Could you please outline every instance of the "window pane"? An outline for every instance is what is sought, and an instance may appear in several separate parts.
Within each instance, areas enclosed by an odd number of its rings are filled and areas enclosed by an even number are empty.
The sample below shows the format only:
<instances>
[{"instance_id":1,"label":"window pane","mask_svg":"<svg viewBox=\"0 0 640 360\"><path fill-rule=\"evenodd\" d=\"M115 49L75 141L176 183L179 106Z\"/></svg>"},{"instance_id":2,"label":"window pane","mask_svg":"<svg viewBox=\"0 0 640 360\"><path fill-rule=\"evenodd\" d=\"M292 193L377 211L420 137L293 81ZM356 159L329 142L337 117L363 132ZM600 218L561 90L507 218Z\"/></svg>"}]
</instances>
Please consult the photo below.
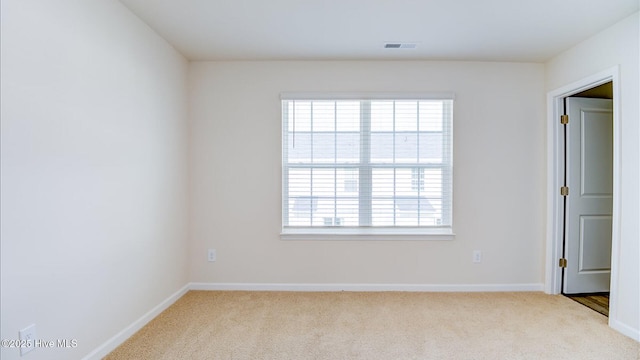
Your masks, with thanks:
<instances>
[{"instance_id":1,"label":"window pane","mask_svg":"<svg viewBox=\"0 0 640 360\"><path fill-rule=\"evenodd\" d=\"M311 133L307 132L293 132L288 134L288 146L287 150L288 160L289 163L309 163L311 160Z\"/></svg>"},{"instance_id":2,"label":"window pane","mask_svg":"<svg viewBox=\"0 0 640 360\"><path fill-rule=\"evenodd\" d=\"M419 125L420 131L442 131L443 115L443 101L420 101L419 106L419 114L420 112Z\"/></svg>"},{"instance_id":3,"label":"window pane","mask_svg":"<svg viewBox=\"0 0 640 360\"><path fill-rule=\"evenodd\" d=\"M335 175L336 169L313 169L312 173L312 177L313 195L317 196L326 197L334 197L335 189Z\"/></svg>"},{"instance_id":4,"label":"window pane","mask_svg":"<svg viewBox=\"0 0 640 360\"><path fill-rule=\"evenodd\" d=\"M311 196L311 169L289 169L288 174L288 189L289 197L306 196Z\"/></svg>"},{"instance_id":5,"label":"window pane","mask_svg":"<svg viewBox=\"0 0 640 360\"><path fill-rule=\"evenodd\" d=\"M442 196L442 192L443 190L442 186L443 182L442 175L442 169L436 168L431 168L429 169L422 169L424 178L423 177L424 188L421 192L421 194L430 198L438 198Z\"/></svg>"},{"instance_id":6,"label":"window pane","mask_svg":"<svg viewBox=\"0 0 640 360\"><path fill-rule=\"evenodd\" d=\"M395 131L417 131L418 119L417 117L418 105L416 101L395 101Z\"/></svg>"},{"instance_id":7,"label":"window pane","mask_svg":"<svg viewBox=\"0 0 640 360\"><path fill-rule=\"evenodd\" d=\"M395 193L394 187L395 185L395 173L394 169L390 169L384 168L382 169L378 168L372 170L372 198L389 197L393 197Z\"/></svg>"},{"instance_id":8,"label":"window pane","mask_svg":"<svg viewBox=\"0 0 640 360\"><path fill-rule=\"evenodd\" d=\"M371 131L394 131L393 122L394 113L393 110L393 101L371 101Z\"/></svg>"},{"instance_id":9,"label":"window pane","mask_svg":"<svg viewBox=\"0 0 640 360\"><path fill-rule=\"evenodd\" d=\"M442 133L422 133L422 131L419 135L419 162L424 163L443 163L443 148Z\"/></svg>"},{"instance_id":10,"label":"window pane","mask_svg":"<svg viewBox=\"0 0 640 360\"><path fill-rule=\"evenodd\" d=\"M333 226L359 226L359 221L358 198L338 198L336 201L336 217L333 222Z\"/></svg>"},{"instance_id":11,"label":"window pane","mask_svg":"<svg viewBox=\"0 0 640 360\"><path fill-rule=\"evenodd\" d=\"M340 132L336 134L337 142L337 146L336 163L358 163L360 160L360 134L351 132Z\"/></svg>"},{"instance_id":12,"label":"window pane","mask_svg":"<svg viewBox=\"0 0 640 360\"><path fill-rule=\"evenodd\" d=\"M394 158L394 152L393 154L394 144L394 134L391 132L377 132L371 133L370 144L370 157L372 163L392 163Z\"/></svg>"},{"instance_id":13,"label":"window pane","mask_svg":"<svg viewBox=\"0 0 640 360\"><path fill-rule=\"evenodd\" d=\"M288 173L288 209L289 215L288 224L292 226L307 226L311 224L311 219L314 213L317 209L317 199L311 196L311 169L290 169Z\"/></svg>"},{"instance_id":14,"label":"window pane","mask_svg":"<svg viewBox=\"0 0 640 360\"><path fill-rule=\"evenodd\" d=\"M372 197L371 206L372 226L393 226L395 213L394 204L394 199L395 191L394 187L395 183L395 173L394 169L379 168L372 170Z\"/></svg>"},{"instance_id":15,"label":"window pane","mask_svg":"<svg viewBox=\"0 0 640 360\"><path fill-rule=\"evenodd\" d=\"M360 101L341 101L337 103L337 107L336 111L337 117L337 131L359 132L360 128Z\"/></svg>"},{"instance_id":16,"label":"window pane","mask_svg":"<svg viewBox=\"0 0 640 360\"><path fill-rule=\"evenodd\" d=\"M359 173L358 169L352 169L337 169L337 174L336 178L337 182L336 191L336 195L339 197L352 197L357 198L359 189Z\"/></svg>"},{"instance_id":17,"label":"window pane","mask_svg":"<svg viewBox=\"0 0 640 360\"><path fill-rule=\"evenodd\" d=\"M335 138L335 133L331 132L314 132L312 140L312 161L315 163L335 163L335 150L336 145Z\"/></svg>"},{"instance_id":18,"label":"window pane","mask_svg":"<svg viewBox=\"0 0 640 360\"><path fill-rule=\"evenodd\" d=\"M312 120L313 124L313 132L324 131L335 131L335 102L331 101L313 101L313 116Z\"/></svg>"},{"instance_id":19,"label":"window pane","mask_svg":"<svg viewBox=\"0 0 640 360\"><path fill-rule=\"evenodd\" d=\"M412 191L420 192L425 190L425 169L423 168L412 168L411 171L411 187Z\"/></svg>"},{"instance_id":20,"label":"window pane","mask_svg":"<svg viewBox=\"0 0 640 360\"><path fill-rule=\"evenodd\" d=\"M424 197L400 197L396 199L396 203L397 225L412 226L424 225L428 222L433 222L432 217L434 210L433 206L431 204L430 200Z\"/></svg>"},{"instance_id":21,"label":"window pane","mask_svg":"<svg viewBox=\"0 0 640 360\"><path fill-rule=\"evenodd\" d=\"M341 101L336 103L337 127L336 139L337 143L336 150L336 163L358 163L360 160L360 101Z\"/></svg>"},{"instance_id":22,"label":"window pane","mask_svg":"<svg viewBox=\"0 0 640 360\"><path fill-rule=\"evenodd\" d=\"M418 133L393 133L389 132L381 133L371 133L371 163L413 163L417 162L419 152L418 141Z\"/></svg>"},{"instance_id":23,"label":"window pane","mask_svg":"<svg viewBox=\"0 0 640 360\"><path fill-rule=\"evenodd\" d=\"M311 101L295 101L290 104L288 113L291 120L289 124L288 128L290 132L296 131L307 131L307 132L311 130Z\"/></svg>"},{"instance_id":24,"label":"window pane","mask_svg":"<svg viewBox=\"0 0 640 360\"><path fill-rule=\"evenodd\" d=\"M313 225L320 226L325 225L325 218L333 218L335 215L335 191L336 182L335 169L314 169L312 173L312 177L313 195L318 197L318 208L313 218Z\"/></svg>"},{"instance_id":25,"label":"window pane","mask_svg":"<svg viewBox=\"0 0 640 360\"><path fill-rule=\"evenodd\" d=\"M399 169L396 169L395 186L395 196L411 196L418 197L418 191L414 191L412 184L413 184L412 169L410 168L403 168Z\"/></svg>"},{"instance_id":26,"label":"window pane","mask_svg":"<svg viewBox=\"0 0 640 360\"><path fill-rule=\"evenodd\" d=\"M417 133L396 133L395 138L395 163L416 163L418 158L418 138Z\"/></svg>"},{"instance_id":27,"label":"window pane","mask_svg":"<svg viewBox=\"0 0 640 360\"><path fill-rule=\"evenodd\" d=\"M372 198L372 226L395 226L395 208L393 198Z\"/></svg>"}]
</instances>

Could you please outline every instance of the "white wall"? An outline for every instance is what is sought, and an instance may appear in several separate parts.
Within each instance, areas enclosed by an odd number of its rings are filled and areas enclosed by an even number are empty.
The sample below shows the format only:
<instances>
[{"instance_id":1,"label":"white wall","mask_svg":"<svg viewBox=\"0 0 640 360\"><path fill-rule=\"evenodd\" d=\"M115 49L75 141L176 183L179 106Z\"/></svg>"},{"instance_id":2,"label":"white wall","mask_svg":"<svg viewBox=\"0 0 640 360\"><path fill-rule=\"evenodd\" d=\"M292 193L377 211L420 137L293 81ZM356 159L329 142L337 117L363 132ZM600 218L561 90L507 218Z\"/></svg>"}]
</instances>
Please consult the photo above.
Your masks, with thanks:
<instances>
[{"instance_id":1,"label":"white wall","mask_svg":"<svg viewBox=\"0 0 640 360\"><path fill-rule=\"evenodd\" d=\"M543 280L543 253L545 233L545 160L544 65L538 64L456 62L193 62L190 67L190 89L192 132L192 281L208 283L408 284L528 284L541 287ZM454 121L454 230L457 235L454 241L282 241L279 237L281 218L281 127L279 94L286 91L312 91L455 92ZM218 249L218 262L206 262L206 248ZM473 249L483 250L483 263L472 264Z\"/></svg>"},{"instance_id":2,"label":"white wall","mask_svg":"<svg viewBox=\"0 0 640 360\"><path fill-rule=\"evenodd\" d=\"M188 193L187 61L117 1L111 0L74 1L70 0L3 0L1 7L1 104L1 224L1 339L17 339L19 330L35 322L38 338L46 340L77 339L76 349L37 349L27 355L29 359L79 359L100 346L187 284ZM1 348L0 357L7 360L21 358L17 349Z\"/></svg>"},{"instance_id":3,"label":"white wall","mask_svg":"<svg viewBox=\"0 0 640 360\"><path fill-rule=\"evenodd\" d=\"M620 125L621 129L620 190L621 197L620 228L620 251L617 255L619 260L617 311L611 315L612 326L640 340L640 250L639 241L640 235L639 220L640 216L639 199L640 168L638 163L640 152L638 139L640 135L639 88L639 70L640 66L639 53L639 15L636 13L604 31L557 56L546 64L546 87L549 92L617 65L620 65Z\"/></svg>"}]
</instances>

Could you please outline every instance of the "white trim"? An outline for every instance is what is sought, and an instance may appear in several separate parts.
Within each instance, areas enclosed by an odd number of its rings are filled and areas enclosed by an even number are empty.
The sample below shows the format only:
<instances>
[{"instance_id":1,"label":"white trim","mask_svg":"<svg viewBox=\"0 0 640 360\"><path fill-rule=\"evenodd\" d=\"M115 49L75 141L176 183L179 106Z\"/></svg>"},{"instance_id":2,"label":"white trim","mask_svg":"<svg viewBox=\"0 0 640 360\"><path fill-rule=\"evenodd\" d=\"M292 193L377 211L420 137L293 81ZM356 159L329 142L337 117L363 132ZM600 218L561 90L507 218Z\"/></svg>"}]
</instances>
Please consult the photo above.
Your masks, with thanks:
<instances>
[{"instance_id":1,"label":"white trim","mask_svg":"<svg viewBox=\"0 0 640 360\"><path fill-rule=\"evenodd\" d=\"M559 193L561 164L562 160L559 151L561 144L559 118L563 110L562 104L563 98L611 81L613 89L613 135L614 139L613 158L613 190L611 276L609 314L609 326L625 334L632 333L637 333L637 330L630 330L617 320L618 298L619 294L618 285L620 242L620 216L621 212L620 201L620 173L621 137L620 116L621 112L620 101L620 69L618 65L601 72L564 86L548 93L547 98L547 227L545 270L545 292L551 294L561 294L562 272L556 263L562 253L562 223L560 219L562 212L562 198Z\"/></svg>"},{"instance_id":2,"label":"white trim","mask_svg":"<svg viewBox=\"0 0 640 360\"><path fill-rule=\"evenodd\" d=\"M536 292L543 291L543 284L539 283L523 284L360 284L338 283L190 283L190 290L221 291L293 291L316 292L337 292L342 291L365 292L399 291L404 292Z\"/></svg>"},{"instance_id":3,"label":"white trim","mask_svg":"<svg viewBox=\"0 0 640 360\"><path fill-rule=\"evenodd\" d=\"M640 342L640 330L636 329L633 328L615 319L613 319L609 318L609 326L613 329L619 332L624 335L629 337L634 340Z\"/></svg>"},{"instance_id":4,"label":"white trim","mask_svg":"<svg viewBox=\"0 0 640 360\"><path fill-rule=\"evenodd\" d=\"M83 358L83 360L98 360L103 358L123 343L130 337L184 295L190 288L190 284L189 283L173 294L121 331L108 340Z\"/></svg>"},{"instance_id":5,"label":"white trim","mask_svg":"<svg viewBox=\"0 0 640 360\"><path fill-rule=\"evenodd\" d=\"M303 228L288 227L283 229L280 235L281 240L314 241L320 240L329 241L400 241L404 240L415 241L438 241L455 240L455 235L450 227L429 229L419 228L329 228L315 227Z\"/></svg>"},{"instance_id":6,"label":"white trim","mask_svg":"<svg viewBox=\"0 0 640 360\"><path fill-rule=\"evenodd\" d=\"M279 95L281 100L420 100L424 99L445 100L455 100L455 92L366 92L283 92Z\"/></svg>"}]
</instances>

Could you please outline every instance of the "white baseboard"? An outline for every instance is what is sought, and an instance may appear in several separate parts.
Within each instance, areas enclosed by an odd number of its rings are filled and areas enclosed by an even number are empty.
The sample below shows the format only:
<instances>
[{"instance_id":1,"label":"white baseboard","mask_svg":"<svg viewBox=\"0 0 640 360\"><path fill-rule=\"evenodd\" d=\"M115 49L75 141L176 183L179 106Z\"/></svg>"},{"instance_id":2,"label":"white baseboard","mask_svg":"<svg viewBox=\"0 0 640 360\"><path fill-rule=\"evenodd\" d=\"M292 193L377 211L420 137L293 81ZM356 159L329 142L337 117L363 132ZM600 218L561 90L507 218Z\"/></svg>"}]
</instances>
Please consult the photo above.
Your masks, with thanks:
<instances>
[{"instance_id":1,"label":"white baseboard","mask_svg":"<svg viewBox=\"0 0 640 360\"><path fill-rule=\"evenodd\" d=\"M192 283L188 286L190 290L247 291L305 291L314 292L324 291L328 292L335 291L347 291L362 292L385 291L428 292L502 292L543 291L544 287L543 283L523 284L409 284L300 284L278 283Z\"/></svg>"},{"instance_id":2,"label":"white baseboard","mask_svg":"<svg viewBox=\"0 0 640 360\"><path fill-rule=\"evenodd\" d=\"M104 343L82 359L83 360L100 360L120 345L149 322L174 303L190 289L190 284L188 284L170 296L137 320Z\"/></svg>"},{"instance_id":3,"label":"white baseboard","mask_svg":"<svg viewBox=\"0 0 640 360\"><path fill-rule=\"evenodd\" d=\"M636 341L640 342L640 331L639 329L635 329L615 319L609 318L609 326L613 329L619 332L624 335L629 337L635 340Z\"/></svg>"}]
</instances>

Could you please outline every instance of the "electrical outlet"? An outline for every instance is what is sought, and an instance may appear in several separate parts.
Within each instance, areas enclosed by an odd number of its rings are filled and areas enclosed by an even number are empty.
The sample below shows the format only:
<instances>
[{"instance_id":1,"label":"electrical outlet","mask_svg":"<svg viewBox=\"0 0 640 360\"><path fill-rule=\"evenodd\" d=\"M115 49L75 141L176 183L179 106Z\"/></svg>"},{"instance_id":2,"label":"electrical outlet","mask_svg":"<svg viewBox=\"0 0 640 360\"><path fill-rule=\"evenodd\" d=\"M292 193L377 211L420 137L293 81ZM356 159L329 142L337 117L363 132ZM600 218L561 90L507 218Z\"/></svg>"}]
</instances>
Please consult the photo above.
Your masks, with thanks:
<instances>
[{"instance_id":1,"label":"electrical outlet","mask_svg":"<svg viewBox=\"0 0 640 360\"><path fill-rule=\"evenodd\" d=\"M37 325L33 324L19 331L20 349L20 354L21 356L35 349L36 335L36 326Z\"/></svg>"},{"instance_id":2,"label":"electrical outlet","mask_svg":"<svg viewBox=\"0 0 640 360\"><path fill-rule=\"evenodd\" d=\"M473 253L473 263L481 263L482 259L482 254L480 250L474 250Z\"/></svg>"},{"instance_id":3,"label":"electrical outlet","mask_svg":"<svg viewBox=\"0 0 640 360\"><path fill-rule=\"evenodd\" d=\"M216 250L214 249L208 249L208 261L211 262L215 262L217 258Z\"/></svg>"}]
</instances>

